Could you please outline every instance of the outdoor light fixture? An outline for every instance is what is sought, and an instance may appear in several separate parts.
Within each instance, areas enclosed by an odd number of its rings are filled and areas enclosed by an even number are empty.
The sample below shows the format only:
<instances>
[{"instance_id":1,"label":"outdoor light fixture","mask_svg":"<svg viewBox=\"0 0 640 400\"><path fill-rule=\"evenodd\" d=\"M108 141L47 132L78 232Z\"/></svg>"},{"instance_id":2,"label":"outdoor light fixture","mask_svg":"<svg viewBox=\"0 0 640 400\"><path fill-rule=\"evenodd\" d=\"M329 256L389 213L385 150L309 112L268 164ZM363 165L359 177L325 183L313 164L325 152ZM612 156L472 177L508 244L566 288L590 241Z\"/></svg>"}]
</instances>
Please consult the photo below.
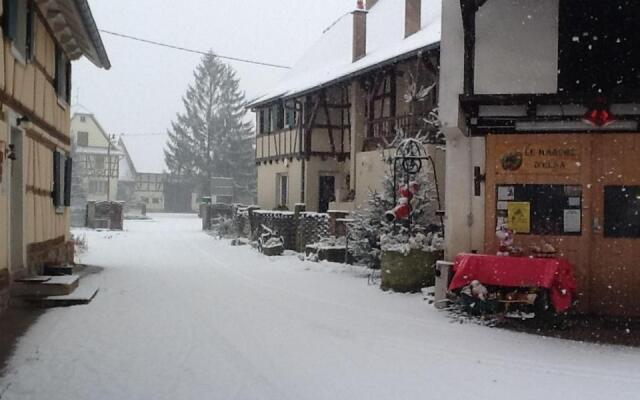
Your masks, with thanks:
<instances>
[{"instance_id":1,"label":"outdoor light fixture","mask_svg":"<svg viewBox=\"0 0 640 400\"><path fill-rule=\"evenodd\" d=\"M597 98L594 103L584 115L583 117L583 121L588 124L597 127L605 127L612 124L612 123L616 122L616 118L611 112L607 103L603 98Z\"/></svg>"},{"instance_id":2,"label":"outdoor light fixture","mask_svg":"<svg viewBox=\"0 0 640 400\"><path fill-rule=\"evenodd\" d=\"M27 123L31 121L30 120L27 116L24 116L17 118L16 121L17 126L19 126L23 123Z\"/></svg>"}]
</instances>

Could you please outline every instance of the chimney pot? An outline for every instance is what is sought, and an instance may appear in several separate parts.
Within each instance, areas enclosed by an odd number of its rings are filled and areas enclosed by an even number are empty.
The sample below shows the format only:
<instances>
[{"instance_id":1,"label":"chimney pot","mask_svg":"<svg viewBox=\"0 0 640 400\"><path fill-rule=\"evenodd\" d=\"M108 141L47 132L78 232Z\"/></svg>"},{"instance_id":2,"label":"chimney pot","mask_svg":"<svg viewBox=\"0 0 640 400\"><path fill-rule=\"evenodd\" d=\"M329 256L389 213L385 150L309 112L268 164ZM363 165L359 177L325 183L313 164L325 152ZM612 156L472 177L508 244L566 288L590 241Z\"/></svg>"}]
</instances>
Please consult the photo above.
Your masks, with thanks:
<instances>
[{"instance_id":1,"label":"chimney pot","mask_svg":"<svg viewBox=\"0 0 640 400\"><path fill-rule=\"evenodd\" d=\"M421 12L422 0L405 0L405 38L406 38L420 31L421 29Z\"/></svg>"},{"instance_id":2,"label":"chimney pot","mask_svg":"<svg viewBox=\"0 0 640 400\"><path fill-rule=\"evenodd\" d=\"M358 0L357 3L357 9L362 10L364 10L365 6L364 8L364 0Z\"/></svg>"}]
</instances>

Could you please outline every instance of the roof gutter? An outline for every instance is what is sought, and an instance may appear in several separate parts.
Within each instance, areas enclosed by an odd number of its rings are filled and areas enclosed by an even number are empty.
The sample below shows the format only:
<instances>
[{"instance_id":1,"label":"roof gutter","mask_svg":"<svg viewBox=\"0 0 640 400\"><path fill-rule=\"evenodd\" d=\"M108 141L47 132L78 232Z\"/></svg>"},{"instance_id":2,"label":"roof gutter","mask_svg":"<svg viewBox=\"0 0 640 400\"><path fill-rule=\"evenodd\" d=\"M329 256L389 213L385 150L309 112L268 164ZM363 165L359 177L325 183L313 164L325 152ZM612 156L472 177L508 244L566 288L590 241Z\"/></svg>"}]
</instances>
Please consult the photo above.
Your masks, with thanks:
<instances>
[{"instance_id":1,"label":"roof gutter","mask_svg":"<svg viewBox=\"0 0 640 400\"><path fill-rule=\"evenodd\" d=\"M250 104L246 106L253 111L257 108L274 102L280 100L289 100L298 97L304 96L311 93L340 83L360 76L368 73L372 71L394 63L400 62L426 51L432 51L440 48L440 42L436 42L426 46L394 57L380 62L335 79L328 81L324 83L302 91L283 96L275 97Z\"/></svg>"},{"instance_id":2,"label":"roof gutter","mask_svg":"<svg viewBox=\"0 0 640 400\"><path fill-rule=\"evenodd\" d=\"M95 65L107 70L111 68L111 64L98 29L87 0L74 0L75 5L79 11L86 29L87 29L89 36L98 56L99 60L94 60Z\"/></svg>"}]
</instances>

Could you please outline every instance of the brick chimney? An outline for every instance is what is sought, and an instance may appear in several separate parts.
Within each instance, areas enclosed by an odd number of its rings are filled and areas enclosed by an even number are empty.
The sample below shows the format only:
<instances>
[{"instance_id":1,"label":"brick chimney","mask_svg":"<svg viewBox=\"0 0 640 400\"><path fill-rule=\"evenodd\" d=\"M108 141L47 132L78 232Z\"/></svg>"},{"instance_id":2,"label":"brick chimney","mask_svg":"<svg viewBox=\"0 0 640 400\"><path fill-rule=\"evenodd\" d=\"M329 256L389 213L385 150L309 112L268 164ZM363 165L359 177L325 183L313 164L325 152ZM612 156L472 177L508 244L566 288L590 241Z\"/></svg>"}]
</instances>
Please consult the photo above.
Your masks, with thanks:
<instances>
[{"instance_id":1,"label":"brick chimney","mask_svg":"<svg viewBox=\"0 0 640 400\"><path fill-rule=\"evenodd\" d=\"M367 30L366 26L367 20L367 12L364 8L364 4L362 0L358 0L357 9L352 12L353 20L353 63L366 55L366 44Z\"/></svg>"},{"instance_id":2,"label":"brick chimney","mask_svg":"<svg viewBox=\"0 0 640 400\"><path fill-rule=\"evenodd\" d=\"M370 10L372 8L378 3L378 0L366 0L366 10Z\"/></svg>"},{"instance_id":3,"label":"brick chimney","mask_svg":"<svg viewBox=\"0 0 640 400\"><path fill-rule=\"evenodd\" d=\"M422 0L405 0L405 39L421 30L421 12Z\"/></svg>"}]
</instances>

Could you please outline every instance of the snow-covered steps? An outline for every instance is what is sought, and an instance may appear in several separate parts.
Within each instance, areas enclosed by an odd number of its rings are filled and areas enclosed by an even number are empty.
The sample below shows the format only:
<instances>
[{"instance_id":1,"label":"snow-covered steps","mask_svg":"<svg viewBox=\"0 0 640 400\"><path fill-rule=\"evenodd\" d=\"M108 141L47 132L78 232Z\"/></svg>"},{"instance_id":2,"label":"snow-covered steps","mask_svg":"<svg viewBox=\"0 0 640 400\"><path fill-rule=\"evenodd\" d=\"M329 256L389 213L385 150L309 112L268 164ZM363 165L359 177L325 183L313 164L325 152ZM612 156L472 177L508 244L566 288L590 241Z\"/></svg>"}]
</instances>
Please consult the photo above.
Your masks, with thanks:
<instances>
[{"instance_id":1,"label":"snow-covered steps","mask_svg":"<svg viewBox=\"0 0 640 400\"><path fill-rule=\"evenodd\" d=\"M72 275L74 272L74 266L69 264L64 264L66 265L47 266L43 268L43 275L54 276L68 275Z\"/></svg>"},{"instance_id":2,"label":"snow-covered steps","mask_svg":"<svg viewBox=\"0 0 640 400\"><path fill-rule=\"evenodd\" d=\"M14 297L29 298L55 296L63 296L71 294L78 286L79 282L79 275L65 275L63 276L33 276L18 280L15 283L12 287L11 292Z\"/></svg>"},{"instance_id":3,"label":"snow-covered steps","mask_svg":"<svg viewBox=\"0 0 640 400\"><path fill-rule=\"evenodd\" d=\"M78 305L85 305L90 303L95 297L99 291L99 287L87 285L85 286L81 286L71 293L71 294L59 296L51 296L36 298L32 298L24 299L29 303L37 306L46 307L64 307Z\"/></svg>"}]
</instances>

